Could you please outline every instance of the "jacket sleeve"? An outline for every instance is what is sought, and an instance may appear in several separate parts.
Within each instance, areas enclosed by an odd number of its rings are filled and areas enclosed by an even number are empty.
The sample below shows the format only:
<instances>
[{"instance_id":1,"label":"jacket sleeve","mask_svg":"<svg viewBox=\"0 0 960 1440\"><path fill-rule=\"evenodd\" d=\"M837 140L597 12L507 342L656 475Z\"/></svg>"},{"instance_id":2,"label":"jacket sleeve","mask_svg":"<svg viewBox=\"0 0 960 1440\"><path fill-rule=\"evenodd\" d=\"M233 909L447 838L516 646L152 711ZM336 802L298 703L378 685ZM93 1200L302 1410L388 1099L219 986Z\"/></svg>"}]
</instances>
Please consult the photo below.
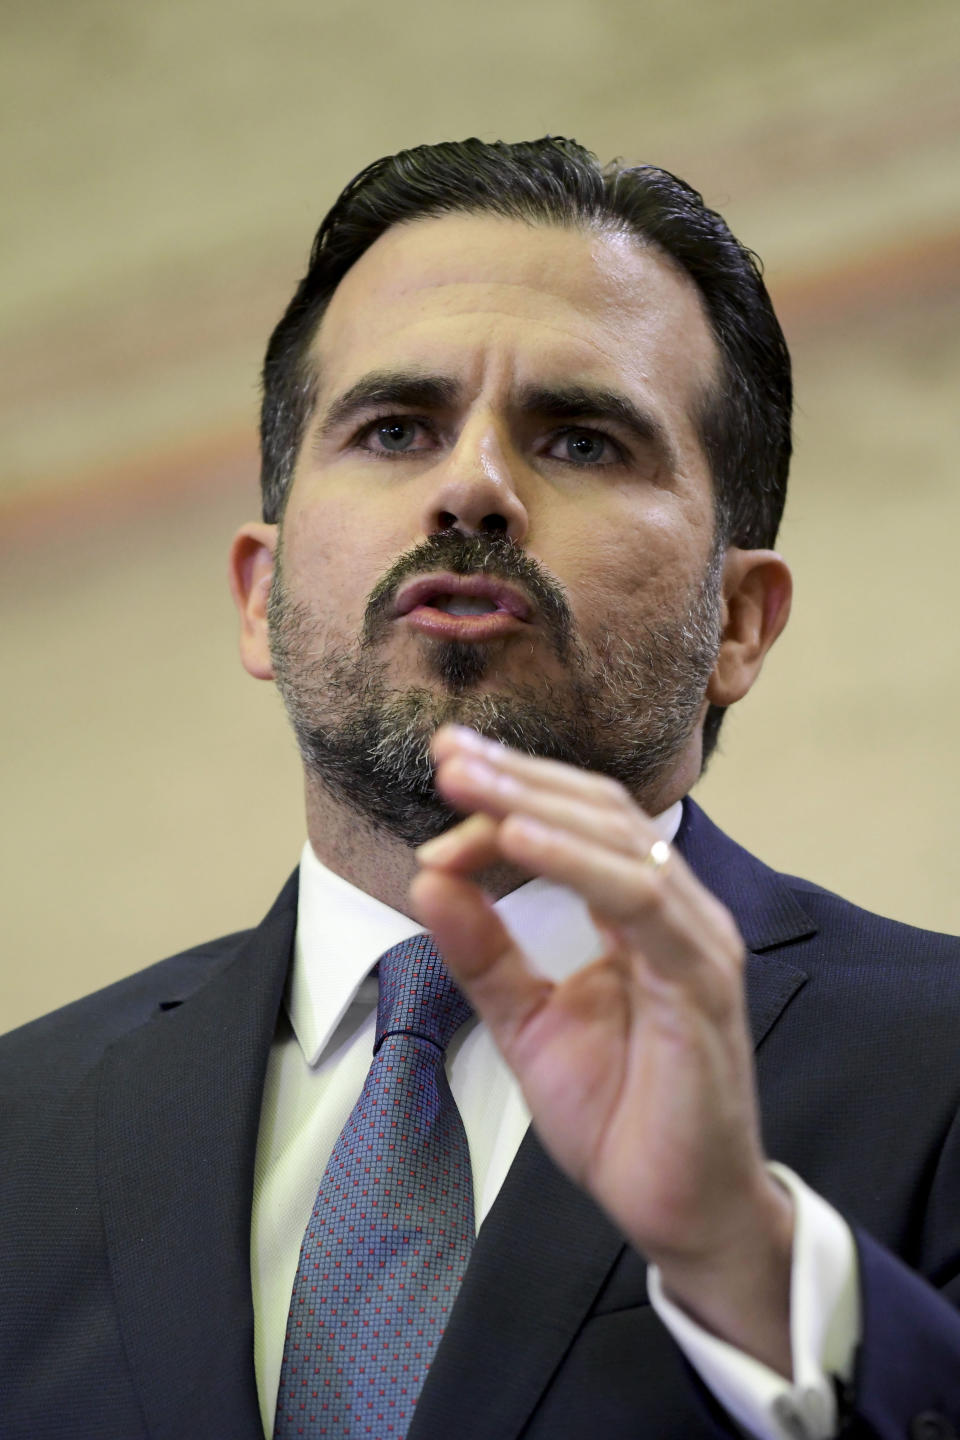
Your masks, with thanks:
<instances>
[{"instance_id":1,"label":"jacket sleeve","mask_svg":"<svg viewBox=\"0 0 960 1440\"><path fill-rule=\"evenodd\" d=\"M955 1277L939 1291L863 1232L855 1230L860 1272L862 1336L853 1383L842 1400L847 1417L840 1433L844 1440L956 1440L960 1435L960 1311L960 1277Z\"/></svg>"}]
</instances>

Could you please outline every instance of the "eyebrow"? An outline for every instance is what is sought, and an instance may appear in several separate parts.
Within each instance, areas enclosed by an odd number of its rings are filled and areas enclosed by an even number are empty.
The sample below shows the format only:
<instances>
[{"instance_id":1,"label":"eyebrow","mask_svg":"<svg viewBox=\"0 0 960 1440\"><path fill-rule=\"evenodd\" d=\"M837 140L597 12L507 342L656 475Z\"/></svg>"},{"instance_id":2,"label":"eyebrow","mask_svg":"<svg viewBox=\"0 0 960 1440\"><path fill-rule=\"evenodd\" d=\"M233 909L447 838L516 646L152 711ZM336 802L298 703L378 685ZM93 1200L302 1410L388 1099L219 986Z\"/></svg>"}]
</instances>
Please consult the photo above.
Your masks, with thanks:
<instances>
[{"instance_id":1,"label":"eyebrow","mask_svg":"<svg viewBox=\"0 0 960 1440\"><path fill-rule=\"evenodd\" d=\"M584 384L532 385L521 388L513 406L520 414L557 420L586 419L610 423L625 430L644 446L651 446L672 462L675 449L662 422L620 392ZM377 370L363 376L330 404L316 432L317 439L325 439L353 419L371 409L395 405L403 408L433 410L454 408L462 393L460 383L451 377L413 370Z\"/></svg>"},{"instance_id":2,"label":"eyebrow","mask_svg":"<svg viewBox=\"0 0 960 1440\"><path fill-rule=\"evenodd\" d=\"M519 408L522 413L554 419L587 419L610 423L627 431L641 444L654 447L665 457L671 460L675 457L673 444L662 422L621 393L609 389L580 384L559 386L526 386L519 394Z\"/></svg>"},{"instance_id":3,"label":"eyebrow","mask_svg":"<svg viewBox=\"0 0 960 1440\"><path fill-rule=\"evenodd\" d=\"M433 410L453 407L461 388L452 378L416 371L378 370L362 377L331 403L317 430L317 439L325 438L365 411L389 405Z\"/></svg>"}]
</instances>

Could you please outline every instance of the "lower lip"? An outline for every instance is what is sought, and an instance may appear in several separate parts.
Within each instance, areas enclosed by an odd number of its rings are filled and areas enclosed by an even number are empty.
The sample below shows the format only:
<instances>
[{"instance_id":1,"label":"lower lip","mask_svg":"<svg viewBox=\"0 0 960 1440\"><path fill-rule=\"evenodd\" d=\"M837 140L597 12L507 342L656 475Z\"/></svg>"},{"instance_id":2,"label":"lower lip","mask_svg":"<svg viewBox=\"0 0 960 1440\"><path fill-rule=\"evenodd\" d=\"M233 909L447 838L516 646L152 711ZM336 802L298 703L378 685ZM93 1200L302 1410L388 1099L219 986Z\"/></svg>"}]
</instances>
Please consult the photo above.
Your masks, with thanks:
<instances>
[{"instance_id":1,"label":"lower lip","mask_svg":"<svg viewBox=\"0 0 960 1440\"><path fill-rule=\"evenodd\" d=\"M435 638L469 642L496 639L518 630L526 623L503 609L481 614L457 615L427 606L418 606L403 617L412 628Z\"/></svg>"}]
</instances>

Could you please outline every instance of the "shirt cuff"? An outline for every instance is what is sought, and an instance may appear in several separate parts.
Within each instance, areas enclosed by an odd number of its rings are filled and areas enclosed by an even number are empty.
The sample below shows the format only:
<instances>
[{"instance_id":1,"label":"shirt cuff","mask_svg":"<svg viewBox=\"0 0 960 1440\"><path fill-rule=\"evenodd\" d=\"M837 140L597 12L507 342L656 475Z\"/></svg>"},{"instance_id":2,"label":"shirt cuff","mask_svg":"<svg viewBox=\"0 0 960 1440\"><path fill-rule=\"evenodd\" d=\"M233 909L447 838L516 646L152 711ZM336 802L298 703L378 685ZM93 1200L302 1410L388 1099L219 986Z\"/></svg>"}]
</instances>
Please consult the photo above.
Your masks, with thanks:
<instances>
[{"instance_id":1,"label":"shirt cuff","mask_svg":"<svg viewBox=\"0 0 960 1440\"><path fill-rule=\"evenodd\" d=\"M788 1168L772 1162L767 1168L790 1194L794 1204L795 1224L791 1277L790 1320L793 1382L707 1331L665 1295L656 1265L648 1268L648 1289L653 1307L705 1384L738 1424L761 1440L829 1440L839 1424L833 1378L850 1381L861 1330L856 1246L848 1226L837 1212Z\"/></svg>"}]
</instances>

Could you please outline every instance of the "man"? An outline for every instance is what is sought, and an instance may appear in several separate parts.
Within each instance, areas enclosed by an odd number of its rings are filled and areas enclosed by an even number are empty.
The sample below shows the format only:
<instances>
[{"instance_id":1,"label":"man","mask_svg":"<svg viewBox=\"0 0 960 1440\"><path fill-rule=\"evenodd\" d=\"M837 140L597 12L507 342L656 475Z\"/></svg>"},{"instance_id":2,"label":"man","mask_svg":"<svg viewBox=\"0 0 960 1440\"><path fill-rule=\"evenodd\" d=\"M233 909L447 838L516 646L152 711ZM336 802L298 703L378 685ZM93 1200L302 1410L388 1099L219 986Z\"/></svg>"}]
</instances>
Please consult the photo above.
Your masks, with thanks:
<instances>
[{"instance_id":1,"label":"man","mask_svg":"<svg viewBox=\"0 0 960 1440\"><path fill-rule=\"evenodd\" d=\"M950 1436L960 1427L960 1184L957 944L867 916L811 885L777 876L721 835L688 799L727 708L748 692L789 614L790 574L773 546L789 465L790 360L753 261L694 192L660 170L601 169L578 145L553 141L428 146L377 162L348 186L319 231L308 273L269 344L264 375L264 520L240 531L230 560L247 670L278 683L303 753L309 841L299 871L259 929L193 950L8 1037L4 1047L3 1437L402 1435L414 1437L719 1436ZM409 1006L443 992L429 1019L382 1022L395 987ZM428 931L476 1013L456 994L422 930Z\"/></svg>"}]
</instances>

